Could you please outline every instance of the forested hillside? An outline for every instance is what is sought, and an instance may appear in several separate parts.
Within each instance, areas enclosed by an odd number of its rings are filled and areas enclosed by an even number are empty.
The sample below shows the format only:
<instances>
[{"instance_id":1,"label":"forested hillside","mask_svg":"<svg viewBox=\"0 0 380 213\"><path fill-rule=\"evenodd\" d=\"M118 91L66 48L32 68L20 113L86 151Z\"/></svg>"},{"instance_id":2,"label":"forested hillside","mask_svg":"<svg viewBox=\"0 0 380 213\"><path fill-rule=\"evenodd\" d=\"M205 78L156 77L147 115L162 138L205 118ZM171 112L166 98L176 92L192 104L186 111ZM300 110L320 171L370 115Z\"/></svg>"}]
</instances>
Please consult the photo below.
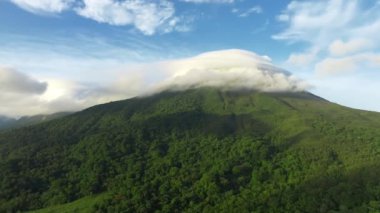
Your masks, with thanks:
<instances>
[{"instance_id":1,"label":"forested hillside","mask_svg":"<svg viewBox=\"0 0 380 213\"><path fill-rule=\"evenodd\" d=\"M66 116L70 114L72 114L72 112L60 112L56 113L50 114L45 114L30 116L24 116L17 119L16 118L12 118L0 115L0 131L3 130L28 126L48 121L52 120Z\"/></svg>"},{"instance_id":2,"label":"forested hillside","mask_svg":"<svg viewBox=\"0 0 380 213\"><path fill-rule=\"evenodd\" d=\"M20 129L10 130L0 134L0 212L11 212L44 209L48 212L61 204L73 202L65 207L86 206L82 211L99 212L277 212L379 212L380 206L380 114L346 108L329 102L306 92L294 93L266 93L251 91L224 91L216 89L204 88L178 92L166 92L148 97L135 98L96 106L60 119Z\"/></svg>"}]
</instances>

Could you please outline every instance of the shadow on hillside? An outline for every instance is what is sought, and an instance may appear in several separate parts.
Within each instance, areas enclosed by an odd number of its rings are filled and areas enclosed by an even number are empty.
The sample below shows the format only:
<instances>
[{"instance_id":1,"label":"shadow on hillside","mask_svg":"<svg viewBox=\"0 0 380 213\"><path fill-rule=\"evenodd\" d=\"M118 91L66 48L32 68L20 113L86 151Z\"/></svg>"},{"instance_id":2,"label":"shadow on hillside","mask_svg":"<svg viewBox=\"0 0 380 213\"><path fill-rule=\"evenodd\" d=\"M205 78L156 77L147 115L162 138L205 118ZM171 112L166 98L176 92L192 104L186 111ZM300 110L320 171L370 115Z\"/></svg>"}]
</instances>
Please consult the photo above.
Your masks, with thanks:
<instances>
[{"instance_id":1,"label":"shadow on hillside","mask_svg":"<svg viewBox=\"0 0 380 213\"><path fill-rule=\"evenodd\" d=\"M137 126L143 129L149 136L153 138L157 135L172 132L182 133L189 132L216 136L221 137L231 136L240 134L249 135L262 136L270 130L270 127L248 114L238 115L233 114L227 115L222 115L210 114L199 111L191 111L185 112L157 116L144 120L136 122Z\"/></svg>"}]
</instances>

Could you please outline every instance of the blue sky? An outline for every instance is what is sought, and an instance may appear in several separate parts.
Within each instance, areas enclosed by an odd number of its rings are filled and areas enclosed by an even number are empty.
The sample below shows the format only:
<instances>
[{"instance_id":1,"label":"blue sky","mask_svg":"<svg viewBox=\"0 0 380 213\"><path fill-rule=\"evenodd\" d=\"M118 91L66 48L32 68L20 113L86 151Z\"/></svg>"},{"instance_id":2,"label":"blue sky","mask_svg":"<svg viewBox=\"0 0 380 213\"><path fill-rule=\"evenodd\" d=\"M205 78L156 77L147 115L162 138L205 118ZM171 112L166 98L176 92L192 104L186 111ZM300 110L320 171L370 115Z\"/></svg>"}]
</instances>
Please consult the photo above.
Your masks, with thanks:
<instances>
[{"instance_id":1,"label":"blue sky","mask_svg":"<svg viewBox=\"0 0 380 213\"><path fill-rule=\"evenodd\" d=\"M272 63L287 70L308 82L310 91L334 102L356 108L380 111L380 54L379 50L380 38L377 34L380 30L380 1L376 0L363 1L355 0L290 1L266 0L69 0L0 0L0 81L2 92L0 100L4 105L0 107L0 113L14 116L68 110L77 110L91 105L136 95L140 89L159 78L163 74L146 69L158 69L159 61L173 62L207 52L230 49L240 49L271 57ZM228 54L221 54L228 58Z\"/></svg>"}]
</instances>

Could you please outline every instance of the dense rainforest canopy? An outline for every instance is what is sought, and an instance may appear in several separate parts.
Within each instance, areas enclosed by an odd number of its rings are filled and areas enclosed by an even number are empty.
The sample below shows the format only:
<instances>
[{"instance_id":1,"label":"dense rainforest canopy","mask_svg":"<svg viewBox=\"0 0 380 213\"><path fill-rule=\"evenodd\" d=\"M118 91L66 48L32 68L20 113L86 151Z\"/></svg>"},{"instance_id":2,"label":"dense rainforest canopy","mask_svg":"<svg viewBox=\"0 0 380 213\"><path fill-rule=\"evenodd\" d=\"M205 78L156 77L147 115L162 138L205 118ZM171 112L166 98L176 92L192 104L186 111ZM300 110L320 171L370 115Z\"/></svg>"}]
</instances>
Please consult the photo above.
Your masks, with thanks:
<instances>
[{"instance_id":1,"label":"dense rainforest canopy","mask_svg":"<svg viewBox=\"0 0 380 213\"><path fill-rule=\"evenodd\" d=\"M42 212L164 212L361 212L380 212L380 114L346 108L329 102L306 92L292 93L265 93L253 91L225 91L217 89L205 88L178 92L166 92L148 97L135 98L96 106L68 116L40 124L0 132L0 212L11 212L35 210Z\"/></svg>"}]
</instances>

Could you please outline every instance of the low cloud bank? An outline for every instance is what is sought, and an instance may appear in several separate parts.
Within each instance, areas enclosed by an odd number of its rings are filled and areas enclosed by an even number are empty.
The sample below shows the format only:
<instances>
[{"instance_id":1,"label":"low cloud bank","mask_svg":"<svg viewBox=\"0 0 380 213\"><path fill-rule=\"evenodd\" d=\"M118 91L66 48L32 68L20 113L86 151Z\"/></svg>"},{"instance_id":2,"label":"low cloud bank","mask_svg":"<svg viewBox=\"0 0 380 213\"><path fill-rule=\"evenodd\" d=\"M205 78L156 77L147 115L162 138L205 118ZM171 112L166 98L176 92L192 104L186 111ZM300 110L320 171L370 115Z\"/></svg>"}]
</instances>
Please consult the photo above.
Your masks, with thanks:
<instances>
[{"instance_id":1,"label":"low cloud bank","mask_svg":"<svg viewBox=\"0 0 380 213\"><path fill-rule=\"evenodd\" d=\"M13 69L8 68L4 67L0 67L0 89L2 93L2 94L7 93L15 93L20 94L18 93L27 94L41 94L45 92L47 88L47 83L43 82L41 82Z\"/></svg>"},{"instance_id":2,"label":"low cloud bank","mask_svg":"<svg viewBox=\"0 0 380 213\"><path fill-rule=\"evenodd\" d=\"M113 70L106 70L96 75L112 75L114 80L109 82L81 82L59 78L40 78L32 77L12 69L0 69L0 88L2 92L0 96L0 115L17 116L78 110L94 105L137 96L154 94L166 90L183 90L202 87L216 87L229 90L244 89L250 89L267 92L293 92L302 91L308 89L308 84L298 79L286 71L273 65L269 57L258 55L252 52L241 50L225 50L205 53L189 58L126 66L117 72Z\"/></svg>"}]
</instances>

